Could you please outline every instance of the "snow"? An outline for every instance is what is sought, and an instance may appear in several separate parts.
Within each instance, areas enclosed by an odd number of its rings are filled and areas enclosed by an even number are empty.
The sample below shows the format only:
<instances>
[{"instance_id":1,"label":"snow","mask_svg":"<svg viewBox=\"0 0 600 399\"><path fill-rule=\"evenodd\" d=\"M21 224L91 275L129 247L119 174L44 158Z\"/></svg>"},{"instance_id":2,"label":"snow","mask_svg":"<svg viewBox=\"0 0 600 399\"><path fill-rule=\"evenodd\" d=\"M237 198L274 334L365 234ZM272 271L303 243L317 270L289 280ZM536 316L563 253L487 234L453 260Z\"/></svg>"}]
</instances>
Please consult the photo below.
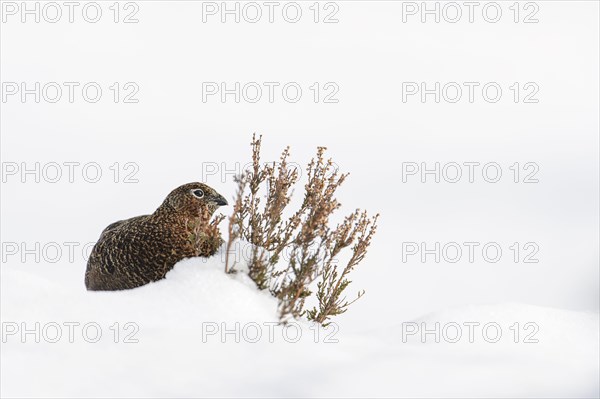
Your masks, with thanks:
<instances>
[{"instance_id":1,"label":"snow","mask_svg":"<svg viewBox=\"0 0 600 399\"><path fill-rule=\"evenodd\" d=\"M268 22L265 6L261 23L223 23L217 14L202 23L203 1L137 1L139 23L113 23L113 1L102 2L103 19L96 24L83 20L79 5L72 24L61 1L62 19L57 24L9 14L0 27L0 82L29 89L0 102L0 155L3 171L0 193L0 241L16 251L3 251L0 272L0 316L7 343L0 342L0 396L27 397L378 396L423 397L598 397L598 319L600 283L598 129L599 95L598 2L535 1L539 23L514 23L513 1L500 2L503 19L498 23L484 22L481 3L471 24L463 1L461 22L422 22L417 13L402 23L404 1L337 1L339 24L312 23L314 2L298 2L303 8L302 22L283 22L280 4L274 23ZM302 324L302 340L286 343L283 327L275 327L273 344L266 338L277 317L275 300L253 288L243 274L224 276L222 258L182 261L164 281L126 292L86 292L83 283L86 249L111 222L153 212L174 187L201 180L231 200L237 187L233 177L249 166L251 133L263 134L263 162L278 161L281 150L290 145L292 163L303 168L320 145L349 178L339 190L340 218L357 207L381 214L380 225L364 263L353 272L350 296L364 288L367 295L337 319L338 331L321 331L316 344L311 324ZM218 94L203 102L203 84L213 82L231 88L257 81L264 95L257 104L227 93L225 102ZM428 94L425 103L416 95L403 102L404 82L451 88L452 81L462 87L462 98L456 103ZM464 254L456 264L422 252L403 259L403 243L425 243L427 249L458 242ZM420 333L401 338L412 327L435 328L436 321L445 327L462 326L460 342L422 340ZM16 327L34 328L37 321L51 334L54 322L63 328L60 342L33 342L34 336L6 335ZM238 321L249 335L256 324L262 327L263 338L257 344L209 334L215 327L233 329ZM497 343L485 342L480 331L489 322L498 323L504 333ZM282 99L282 87L291 82L299 84L304 94L296 104ZM528 93L526 82L538 84L537 103L515 102L512 87L520 88L521 101ZM482 249L486 243L499 243L504 254L498 262L485 261ZM482 99L483 86L498 83L504 94L496 104ZM96 104L83 99L83 87L89 83L99 84L104 94ZM483 167L493 163L501 166L502 180L493 184L484 179ZM93 322L102 329L98 343L85 342L82 326ZM524 183L529 162L539 166L538 184ZM327 81L339 85L335 103L325 103ZM134 103L124 103L128 81L139 86ZM463 177L454 184L446 175L452 164L458 164ZM532 263L525 262L527 242L540 246ZM466 340L468 322L478 322L474 343ZM53 81L62 88L62 99L50 103ZM65 323L79 322L72 344ZM403 166L417 164L421 173L405 176ZM57 259L34 246L62 249ZM474 101L470 102L466 82L477 82ZM74 101L70 103L66 82L76 82ZM466 242L479 244L471 261L465 246ZM293 199L301 201L305 170ZM523 343L532 331L535 322L537 343ZM278 83L270 103L266 82ZM41 102L30 92L38 82ZM521 3L521 20L532 10ZM423 173L436 167L440 179ZM477 163L472 181L467 164ZM512 342L517 321L520 342ZM111 86L121 90L118 104ZM318 104L311 87L320 89ZM76 244L72 257L66 243ZM321 9L321 19L331 10Z\"/></svg>"},{"instance_id":2,"label":"snow","mask_svg":"<svg viewBox=\"0 0 600 399\"><path fill-rule=\"evenodd\" d=\"M56 267L49 269L40 264L2 268L2 397L174 397L225 396L245 397L336 396L426 397L437 396L464 397L495 396L598 397L598 314L563 310L514 303L447 308L403 323L391 314L387 316L387 328L372 328L366 320L362 331L346 333L343 322L324 330L301 320L284 327L277 325L277 301L267 293L259 291L245 273L224 274L224 249L210 259L196 258L180 261L164 280L131 290L116 292L86 292L83 286L82 270ZM437 336L407 333L414 327L434 329L436 324L462 327L463 336L457 343L449 343L456 335L452 326ZM486 342L481 329L487 323L498 323L503 337L496 343ZM531 338L540 342L524 343L525 336L532 331L523 327L528 321L540 327ZM103 334L96 343L95 328L89 328L84 338L83 325L96 322ZM479 323L470 343L465 323ZM35 330L35 322L40 322L38 344L33 333L22 335L22 329ZM519 322L520 334L516 344L513 331L515 322ZM69 340L68 322L79 322ZM57 340L55 325L63 335ZM495 338L492 330L486 338Z\"/></svg>"}]
</instances>

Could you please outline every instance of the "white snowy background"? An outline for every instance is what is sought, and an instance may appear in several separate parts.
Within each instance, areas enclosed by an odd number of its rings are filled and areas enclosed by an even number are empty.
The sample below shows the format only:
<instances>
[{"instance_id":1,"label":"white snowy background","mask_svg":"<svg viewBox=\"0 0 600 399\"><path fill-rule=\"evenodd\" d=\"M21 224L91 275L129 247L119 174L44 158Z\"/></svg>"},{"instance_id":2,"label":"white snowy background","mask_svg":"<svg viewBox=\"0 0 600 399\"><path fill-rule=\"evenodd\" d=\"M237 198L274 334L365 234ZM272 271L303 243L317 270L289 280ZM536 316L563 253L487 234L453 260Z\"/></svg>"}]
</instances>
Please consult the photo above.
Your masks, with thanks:
<instances>
[{"instance_id":1,"label":"white snowy background","mask_svg":"<svg viewBox=\"0 0 600 399\"><path fill-rule=\"evenodd\" d=\"M468 8L459 1L464 16L456 23L402 14L408 3L387 1L337 1L334 6L319 2L319 23L314 23L314 2L298 2L304 14L297 24L284 21L281 2L269 24L266 6L259 2L264 15L258 23L220 21L220 14L203 16L203 1L137 1L134 6L119 2L119 23L114 23L114 2L98 2L103 13L97 24L84 21L79 5L70 24L67 7L58 2L64 15L55 24L28 14L22 23L21 2L1 2L0 79L3 83L0 122L2 255L0 305L2 326L0 392L3 397L393 396L398 397L599 397L599 240L598 109L599 31L597 2L538 1L518 4L520 22L514 23L514 2L497 2L503 13L498 23L485 22L481 11L486 2L475 9L473 23L468 22ZM302 322L299 342L290 342L295 332L274 326L272 343L268 336L270 323L277 320L276 303L266 294L257 291L242 273L234 277L223 274L222 252L208 261L196 259L180 262L164 281L126 292L88 293L83 283L86 244L94 242L110 222L154 211L170 190L183 183L202 180L230 199L236 191L232 176L248 162L251 133L263 134L263 160L276 160L282 148L291 145L292 161L305 165L318 146L325 146L341 170L352 173L337 196L343 205L340 215L359 207L381 214L379 230L364 262L355 272L349 295L363 288L368 293L337 320L334 330L319 331ZM468 182L465 167L459 183L420 181L420 174L402 179L402 163L499 163L503 173L499 183L486 183L478 167L473 184ZM213 96L203 103L203 82L281 83L271 104L265 91L257 103ZM480 82L472 104L465 89L457 104L413 96L403 103L403 82L449 83ZM473 263L466 254L456 263L413 255L403 261L402 242L434 244L479 242ZM6 94L24 81L28 88L54 81L63 87L63 96L56 104L29 96ZM462 337L456 344L430 335L406 335L410 326L432 327L462 325ZM236 326L262 326L262 339L255 344L222 331ZM291 104L282 98L280 86L295 81L304 89L300 101ZM498 103L486 102L481 95L481 85L495 81L504 90ZM85 102L80 87L96 81L104 91L98 103ZM495 241L504 250L498 263L483 259L481 246ZM81 165L99 163L103 174L97 183L86 182ZM480 327L497 322L503 333L498 343L487 342ZM103 334L95 344L81 333L85 323L97 323ZM538 164L537 183L523 183L526 162ZM323 103L326 82L338 85L337 103ZM538 85L537 103L523 103L527 81ZM136 103L123 103L128 81L137 84ZM528 241L537 244L536 263L524 263ZM471 343L464 323L480 323ZM64 82L78 82L72 104ZM52 184L55 171L43 166L61 164L62 177ZM319 81L321 100L315 104L310 87ZM510 166L520 162L520 181L515 184ZM519 81L521 96L517 104L509 87ZM121 96L116 104L110 86L119 81ZM71 183L65 163L78 162ZM55 324L61 326L62 338L51 344ZM520 259L516 263L510 246L520 242ZM322 23L324 17L334 10L338 23ZM40 178L22 171L39 164ZM79 322L69 343L67 323ZM40 323L40 340L22 328L34 329ZM133 10L138 23L121 22ZM534 10L538 23L522 22ZM137 183L125 183L131 170Z\"/></svg>"}]
</instances>

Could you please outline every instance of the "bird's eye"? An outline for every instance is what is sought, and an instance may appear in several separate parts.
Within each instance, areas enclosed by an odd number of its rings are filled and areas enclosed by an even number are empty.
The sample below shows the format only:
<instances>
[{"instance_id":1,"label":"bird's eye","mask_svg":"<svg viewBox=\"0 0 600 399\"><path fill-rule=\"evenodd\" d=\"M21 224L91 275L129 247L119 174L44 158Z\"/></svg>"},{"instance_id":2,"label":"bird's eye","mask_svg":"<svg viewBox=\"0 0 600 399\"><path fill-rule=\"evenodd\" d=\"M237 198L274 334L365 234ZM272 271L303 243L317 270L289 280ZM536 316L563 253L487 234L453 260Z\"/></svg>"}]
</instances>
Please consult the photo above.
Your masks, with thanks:
<instances>
[{"instance_id":1,"label":"bird's eye","mask_svg":"<svg viewBox=\"0 0 600 399\"><path fill-rule=\"evenodd\" d=\"M204 194L203 190L199 189L195 189L197 190L192 190L192 194L198 198L202 198L204 195Z\"/></svg>"}]
</instances>

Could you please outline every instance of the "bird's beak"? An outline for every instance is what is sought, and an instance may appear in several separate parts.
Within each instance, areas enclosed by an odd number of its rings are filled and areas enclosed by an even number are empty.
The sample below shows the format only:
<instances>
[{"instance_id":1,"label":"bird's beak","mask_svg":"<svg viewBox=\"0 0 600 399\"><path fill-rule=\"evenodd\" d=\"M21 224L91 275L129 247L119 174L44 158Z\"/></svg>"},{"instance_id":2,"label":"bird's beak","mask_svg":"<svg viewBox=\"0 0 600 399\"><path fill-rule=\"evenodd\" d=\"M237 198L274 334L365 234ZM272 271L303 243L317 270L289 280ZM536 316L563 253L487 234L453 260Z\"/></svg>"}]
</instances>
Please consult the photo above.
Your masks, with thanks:
<instances>
[{"instance_id":1,"label":"bird's beak","mask_svg":"<svg viewBox=\"0 0 600 399\"><path fill-rule=\"evenodd\" d=\"M228 203L226 199L222 196L218 194L211 198L211 202L213 202L220 206L228 205Z\"/></svg>"}]
</instances>

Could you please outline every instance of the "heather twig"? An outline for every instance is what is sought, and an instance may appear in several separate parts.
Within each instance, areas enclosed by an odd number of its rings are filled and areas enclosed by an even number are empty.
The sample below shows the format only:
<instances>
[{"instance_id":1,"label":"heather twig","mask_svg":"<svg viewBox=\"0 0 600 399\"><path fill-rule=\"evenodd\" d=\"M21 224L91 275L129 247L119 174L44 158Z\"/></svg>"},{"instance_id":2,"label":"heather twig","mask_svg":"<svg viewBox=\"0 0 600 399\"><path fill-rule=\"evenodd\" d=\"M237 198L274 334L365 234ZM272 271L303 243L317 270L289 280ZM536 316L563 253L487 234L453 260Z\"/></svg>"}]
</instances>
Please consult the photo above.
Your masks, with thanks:
<instances>
[{"instance_id":1,"label":"heather twig","mask_svg":"<svg viewBox=\"0 0 600 399\"><path fill-rule=\"evenodd\" d=\"M252 141L252 168L237 178L238 187L233 213L229 220L229 238L225 266L227 272L233 272L235 264L229 266L229 253L233 241L240 238L253 244L249 262L249 275L260 290L267 289L278 298L280 306L280 316L283 321L290 317L299 317L306 314L310 320L325 323L332 317L345 312L351 303L342 298L342 294L350 283L346 276L363 260L376 228L377 217L369 219L366 213L358 210L345 218L334 230L329 227L330 216L341 206L333 194L344 182L349 174L339 174L331 159L324 160L325 147L318 147L316 157L311 160L307 167L307 181L304 187L304 198L298 209L292 212L287 211L293 190L299 179L299 172L288 165L289 148L284 149L278 162L261 164L260 153L262 138L254 135ZM352 254L345 268L339 272L333 261L341 251L350 246ZM305 300L312 295L310 287L318 278L317 295L318 307L305 311ZM290 256L283 268L280 261L284 250Z\"/></svg>"}]
</instances>

